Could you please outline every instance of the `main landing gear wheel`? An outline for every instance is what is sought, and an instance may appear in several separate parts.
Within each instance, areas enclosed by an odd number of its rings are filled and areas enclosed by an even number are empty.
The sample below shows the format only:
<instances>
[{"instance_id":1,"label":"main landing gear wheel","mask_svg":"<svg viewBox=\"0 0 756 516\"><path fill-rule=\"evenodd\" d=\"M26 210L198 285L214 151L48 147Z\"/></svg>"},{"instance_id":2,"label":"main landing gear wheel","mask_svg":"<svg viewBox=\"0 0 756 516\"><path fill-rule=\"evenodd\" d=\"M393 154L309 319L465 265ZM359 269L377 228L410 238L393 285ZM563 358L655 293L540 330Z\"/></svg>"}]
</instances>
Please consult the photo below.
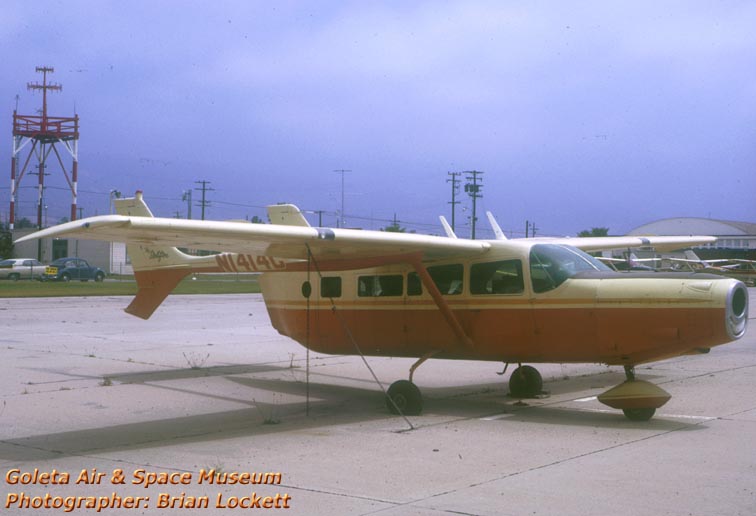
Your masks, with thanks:
<instances>
[{"instance_id":1,"label":"main landing gear wheel","mask_svg":"<svg viewBox=\"0 0 756 516\"><path fill-rule=\"evenodd\" d=\"M623 410L624 415L631 421L639 421L643 422L647 421L651 419L655 413L656 408L629 408Z\"/></svg>"},{"instance_id":2,"label":"main landing gear wheel","mask_svg":"<svg viewBox=\"0 0 756 516\"><path fill-rule=\"evenodd\" d=\"M388 389L386 403L387 407L392 414L399 414L400 412L405 415L417 415L421 413L422 409L422 396L418 387L413 383L407 380L400 380L393 383Z\"/></svg>"},{"instance_id":3,"label":"main landing gear wheel","mask_svg":"<svg viewBox=\"0 0 756 516\"><path fill-rule=\"evenodd\" d=\"M531 366L519 366L511 375L509 382L510 396L517 398L532 398L541 393L543 386L543 382L542 377L538 370Z\"/></svg>"}]
</instances>

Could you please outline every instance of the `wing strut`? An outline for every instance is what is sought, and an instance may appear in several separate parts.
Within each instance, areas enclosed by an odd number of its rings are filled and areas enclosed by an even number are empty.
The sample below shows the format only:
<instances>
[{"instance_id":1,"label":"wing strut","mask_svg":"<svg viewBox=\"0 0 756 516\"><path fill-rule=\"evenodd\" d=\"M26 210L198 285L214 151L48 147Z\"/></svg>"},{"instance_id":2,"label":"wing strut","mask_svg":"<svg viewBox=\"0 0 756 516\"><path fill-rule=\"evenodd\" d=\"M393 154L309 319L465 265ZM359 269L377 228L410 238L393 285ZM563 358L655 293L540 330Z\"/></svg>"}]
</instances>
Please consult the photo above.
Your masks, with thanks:
<instances>
[{"instance_id":1,"label":"wing strut","mask_svg":"<svg viewBox=\"0 0 756 516\"><path fill-rule=\"evenodd\" d=\"M441 312L444 318L463 345L470 349L474 348L473 341L469 337L438 289L423 263L419 255L415 255L408 259L419 276L423 284L432 297L436 305Z\"/></svg>"}]
</instances>

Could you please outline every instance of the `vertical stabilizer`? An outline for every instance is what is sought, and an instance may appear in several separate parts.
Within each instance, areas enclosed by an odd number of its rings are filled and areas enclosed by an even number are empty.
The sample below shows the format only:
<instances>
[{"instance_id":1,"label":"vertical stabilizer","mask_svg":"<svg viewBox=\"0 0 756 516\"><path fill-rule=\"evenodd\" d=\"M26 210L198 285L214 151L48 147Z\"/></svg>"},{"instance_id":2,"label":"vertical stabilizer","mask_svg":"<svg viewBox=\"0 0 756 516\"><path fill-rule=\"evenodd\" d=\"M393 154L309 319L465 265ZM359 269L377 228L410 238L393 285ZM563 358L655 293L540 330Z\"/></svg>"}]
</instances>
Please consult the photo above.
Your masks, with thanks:
<instances>
[{"instance_id":1,"label":"vertical stabilizer","mask_svg":"<svg viewBox=\"0 0 756 516\"><path fill-rule=\"evenodd\" d=\"M270 220L271 224L293 226L310 227L310 225L305 218L297 206L290 204L281 204L277 205L271 205L267 207L268 216Z\"/></svg>"},{"instance_id":2,"label":"vertical stabilizer","mask_svg":"<svg viewBox=\"0 0 756 516\"><path fill-rule=\"evenodd\" d=\"M504 234L494 217L491 211L486 211L487 217L497 240L507 240L507 238Z\"/></svg>"},{"instance_id":3,"label":"vertical stabilizer","mask_svg":"<svg viewBox=\"0 0 756 516\"><path fill-rule=\"evenodd\" d=\"M439 219L448 238L458 238L457 236L447 221L444 216L439 216Z\"/></svg>"},{"instance_id":4,"label":"vertical stabilizer","mask_svg":"<svg viewBox=\"0 0 756 516\"><path fill-rule=\"evenodd\" d=\"M135 271L163 268L177 266L183 266L187 267L193 257L186 254L174 247L154 246L141 244L127 243L127 252L131 260L132 265ZM141 191L137 191L135 197L115 200L116 212L120 215L136 217L155 217L143 199Z\"/></svg>"}]
</instances>

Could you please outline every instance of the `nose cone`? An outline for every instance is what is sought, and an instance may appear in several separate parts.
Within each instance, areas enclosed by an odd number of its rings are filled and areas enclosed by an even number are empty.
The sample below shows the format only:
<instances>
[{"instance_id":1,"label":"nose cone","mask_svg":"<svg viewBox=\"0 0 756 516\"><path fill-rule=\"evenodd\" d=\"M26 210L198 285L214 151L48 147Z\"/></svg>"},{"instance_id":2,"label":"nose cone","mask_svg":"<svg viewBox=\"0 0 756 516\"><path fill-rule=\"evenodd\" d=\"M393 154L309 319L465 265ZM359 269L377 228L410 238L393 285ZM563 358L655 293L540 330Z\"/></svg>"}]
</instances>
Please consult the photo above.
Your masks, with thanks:
<instances>
[{"instance_id":1,"label":"nose cone","mask_svg":"<svg viewBox=\"0 0 756 516\"><path fill-rule=\"evenodd\" d=\"M725 323L728 334L733 340L738 339L744 335L746 331L748 320L748 305L749 299L748 292L744 284L739 281L733 281L727 292L726 301L726 308Z\"/></svg>"}]
</instances>

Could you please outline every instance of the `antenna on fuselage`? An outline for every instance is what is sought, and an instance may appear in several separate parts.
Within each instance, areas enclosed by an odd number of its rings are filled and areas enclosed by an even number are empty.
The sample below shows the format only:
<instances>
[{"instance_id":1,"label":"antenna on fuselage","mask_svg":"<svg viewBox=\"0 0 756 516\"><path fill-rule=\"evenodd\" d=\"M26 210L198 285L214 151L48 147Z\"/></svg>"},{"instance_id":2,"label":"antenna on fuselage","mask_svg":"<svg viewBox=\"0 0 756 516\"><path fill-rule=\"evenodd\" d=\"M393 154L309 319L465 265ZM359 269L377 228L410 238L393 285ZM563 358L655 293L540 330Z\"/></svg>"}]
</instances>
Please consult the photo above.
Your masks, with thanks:
<instances>
[{"instance_id":1,"label":"antenna on fuselage","mask_svg":"<svg viewBox=\"0 0 756 516\"><path fill-rule=\"evenodd\" d=\"M490 211L486 211L487 217L497 240L507 240L507 238L504 234L493 215Z\"/></svg>"},{"instance_id":2,"label":"antenna on fuselage","mask_svg":"<svg viewBox=\"0 0 756 516\"><path fill-rule=\"evenodd\" d=\"M439 218L446 234L448 238L458 238L454 231L447 221L443 215L438 217Z\"/></svg>"}]
</instances>

